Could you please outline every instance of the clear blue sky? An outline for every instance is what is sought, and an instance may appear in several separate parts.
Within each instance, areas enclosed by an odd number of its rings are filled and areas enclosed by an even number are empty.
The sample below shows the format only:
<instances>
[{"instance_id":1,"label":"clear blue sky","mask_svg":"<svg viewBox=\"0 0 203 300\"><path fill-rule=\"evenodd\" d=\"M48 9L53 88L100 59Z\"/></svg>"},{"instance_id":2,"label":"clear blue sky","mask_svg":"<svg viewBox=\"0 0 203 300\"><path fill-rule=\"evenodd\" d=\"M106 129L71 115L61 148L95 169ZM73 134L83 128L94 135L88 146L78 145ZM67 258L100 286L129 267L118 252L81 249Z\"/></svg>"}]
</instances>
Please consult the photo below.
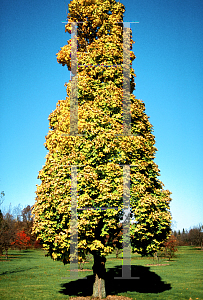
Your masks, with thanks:
<instances>
[{"instance_id":1,"label":"clear blue sky","mask_svg":"<svg viewBox=\"0 0 203 300\"><path fill-rule=\"evenodd\" d=\"M202 122L203 108L203 8L203 0L149 0L122 0L126 8L124 21L139 21L139 24L132 24L134 45L133 50L136 56L133 66L137 75L135 95L145 103L147 113L153 126L158 150L155 160L161 171L160 179L172 193L171 210L176 229L188 229L203 222L203 178L202 174L203 166L203 126ZM55 109L57 101L66 97L66 91L64 85L70 78L69 71L57 63L55 55L71 36L64 31L64 26L61 22L66 20L66 13L64 0L38 0L34 1L28 0L2 0L0 8L0 26L1 56L0 79L1 102L0 133L1 144L0 151L0 191L4 191L6 195L3 208L8 207L10 203L15 206L21 203L22 207L34 204L36 185L41 183L37 178L38 172L45 163L45 156L47 152L43 145L48 131L48 115ZM65 0L66 5L71 1Z\"/></svg>"}]
</instances>

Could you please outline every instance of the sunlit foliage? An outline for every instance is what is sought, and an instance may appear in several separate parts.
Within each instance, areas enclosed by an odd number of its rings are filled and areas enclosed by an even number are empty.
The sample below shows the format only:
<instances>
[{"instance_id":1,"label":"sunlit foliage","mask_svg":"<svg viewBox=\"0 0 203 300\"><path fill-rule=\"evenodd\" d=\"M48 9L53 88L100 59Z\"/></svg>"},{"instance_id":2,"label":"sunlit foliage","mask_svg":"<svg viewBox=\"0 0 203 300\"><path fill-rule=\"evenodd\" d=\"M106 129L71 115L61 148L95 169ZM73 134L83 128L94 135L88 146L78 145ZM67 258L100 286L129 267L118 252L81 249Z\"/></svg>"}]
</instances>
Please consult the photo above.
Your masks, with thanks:
<instances>
[{"instance_id":1,"label":"sunlit foliage","mask_svg":"<svg viewBox=\"0 0 203 300\"><path fill-rule=\"evenodd\" d=\"M71 80L66 84L67 96L65 100L58 101L56 108L49 116L49 123L50 129L46 137L45 147L48 151L45 165L39 173L40 184L37 188L37 198L32 212L35 216L33 230L43 242L44 247L52 258L68 263L70 259L71 181L71 165L78 165L77 172L78 208L87 207L116 207L120 209L94 210L78 210L78 251L79 259L83 259L88 252L92 253L97 252L103 257L114 251L113 241L117 226L123 214L123 165L134 165L130 169L130 202L136 223L130 224L130 237L133 250L143 255L154 253L163 243L170 232L171 215L169 210L170 198L170 192L163 189L163 183L158 179L159 170L154 160L156 150L153 129L145 112L145 106L143 101L136 99L133 93L135 86L134 80L135 76L132 63L135 58L132 48L133 41L131 36L131 67L130 71L131 101L131 130L132 136L120 136L123 132L122 100L123 88L123 24L118 22L123 22L124 5L114 0L74 0L70 2L68 18L69 22L84 22L78 24L78 67L77 71L78 85L78 133L82 136L70 136L70 106ZM57 54L57 61L71 71L71 39ZM98 224L102 224L100 236L96 234ZM65 26L67 32L71 33L71 23ZM105 239L106 235L110 236L106 243Z\"/></svg>"}]
</instances>

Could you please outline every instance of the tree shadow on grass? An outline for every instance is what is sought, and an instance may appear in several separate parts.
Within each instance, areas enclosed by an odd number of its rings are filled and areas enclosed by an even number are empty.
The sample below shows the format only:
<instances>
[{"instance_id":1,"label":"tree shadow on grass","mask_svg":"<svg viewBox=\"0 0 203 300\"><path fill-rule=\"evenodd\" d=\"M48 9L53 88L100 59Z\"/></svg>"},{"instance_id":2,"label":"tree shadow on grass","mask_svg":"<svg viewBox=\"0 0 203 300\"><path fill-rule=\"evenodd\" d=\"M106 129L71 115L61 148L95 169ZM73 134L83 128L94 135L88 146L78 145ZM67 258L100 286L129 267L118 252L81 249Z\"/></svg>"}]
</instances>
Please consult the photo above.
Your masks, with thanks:
<instances>
[{"instance_id":1,"label":"tree shadow on grass","mask_svg":"<svg viewBox=\"0 0 203 300\"><path fill-rule=\"evenodd\" d=\"M9 271L7 271L0 273L1 276L4 275L10 274L8 275L18 273L25 272L32 269L37 269L35 267L31 267L29 268L25 268L17 270Z\"/></svg>"},{"instance_id":2,"label":"tree shadow on grass","mask_svg":"<svg viewBox=\"0 0 203 300\"><path fill-rule=\"evenodd\" d=\"M27 250L8 250L8 253L7 254L8 258L18 258L25 257L27 258L28 257L27 253L28 254L33 254L37 252L34 250L29 249ZM4 250L2 255L0 255L0 259L5 257L6 253ZM29 255L29 259L30 258L35 256L31 256Z\"/></svg>"},{"instance_id":3,"label":"tree shadow on grass","mask_svg":"<svg viewBox=\"0 0 203 300\"><path fill-rule=\"evenodd\" d=\"M114 277L122 277L122 266L116 266L107 270L106 279L106 291L107 295L114 295L120 293L130 292L147 293L161 293L167 290L171 290L171 285L163 282L160 277L148 267L132 265L131 268L131 277L139 277L139 279L114 279ZM62 290L59 292L65 295L74 296L88 296L92 295L94 279L94 275L90 275L85 279L80 279L63 284L62 285Z\"/></svg>"},{"instance_id":4,"label":"tree shadow on grass","mask_svg":"<svg viewBox=\"0 0 203 300\"><path fill-rule=\"evenodd\" d=\"M200 246L198 247L193 248L195 249L189 249L189 250L202 251L203 253L203 248L202 250Z\"/></svg>"},{"instance_id":5,"label":"tree shadow on grass","mask_svg":"<svg viewBox=\"0 0 203 300\"><path fill-rule=\"evenodd\" d=\"M17 259L19 260L22 259L38 259L37 257L29 255L29 256L24 253L25 254L21 253L18 253L20 254L8 254L8 255L7 259L6 256L4 254L1 256L0 257L0 262L6 262L13 261Z\"/></svg>"}]
</instances>

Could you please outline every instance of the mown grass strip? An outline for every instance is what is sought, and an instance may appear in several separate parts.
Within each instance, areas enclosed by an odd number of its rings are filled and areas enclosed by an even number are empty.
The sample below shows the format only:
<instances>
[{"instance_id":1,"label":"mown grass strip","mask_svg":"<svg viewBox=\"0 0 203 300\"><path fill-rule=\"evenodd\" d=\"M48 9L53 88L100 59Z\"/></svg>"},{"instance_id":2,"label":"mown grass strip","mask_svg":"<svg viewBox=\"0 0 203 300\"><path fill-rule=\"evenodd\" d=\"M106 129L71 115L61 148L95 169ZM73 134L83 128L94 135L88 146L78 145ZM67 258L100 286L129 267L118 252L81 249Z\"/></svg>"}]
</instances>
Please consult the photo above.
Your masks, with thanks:
<instances>
[{"instance_id":1,"label":"mown grass strip","mask_svg":"<svg viewBox=\"0 0 203 300\"><path fill-rule=\"evenodd\" d=\"M131 271L133 276L140 276L140 280L123 280L115 281L114 277L121 276L122 268L122 258L116 259L115 254L111 254L107 259L106 265L107 271L107 278L106 283L107 295L121 295L129 297L133 299L164 299L168 300L197 299L203 299L203 251L192 247L180 246L176 257L169 261L163 258L157 261L147 257L142 258L139 254L132 254L131 260L132 264ZM60 262L54 261L45 256L44 250L36 250L14 251L9 251L9 259L5 260L4 256L0 257L0 299L6 300L17 299L68 299L75 296L87 296L92 294L93 277L92 270L93 259L84 264L83 268L91 271L78 271L79 279L75 281L67 278L70 274L69 269L69 265L64 265ZM82 278L87 276L87 280ZM61 278L66 277L66 279Z\"/></svg>"}]
</instances>

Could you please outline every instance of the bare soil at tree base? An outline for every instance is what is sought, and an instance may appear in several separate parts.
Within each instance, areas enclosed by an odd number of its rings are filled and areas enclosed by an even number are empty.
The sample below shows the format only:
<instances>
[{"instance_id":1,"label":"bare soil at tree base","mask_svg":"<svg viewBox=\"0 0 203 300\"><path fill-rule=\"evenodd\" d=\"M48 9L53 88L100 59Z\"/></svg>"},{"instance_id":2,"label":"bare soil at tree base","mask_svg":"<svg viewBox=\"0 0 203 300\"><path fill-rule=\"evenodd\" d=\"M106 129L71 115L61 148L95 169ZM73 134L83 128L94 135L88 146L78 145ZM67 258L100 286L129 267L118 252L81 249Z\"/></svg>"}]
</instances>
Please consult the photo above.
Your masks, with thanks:
<instances>
[{"instance_id":1,"label":"bare soil at tree base","mask_svg":"<svg viewBox=\"0 0 203 300\"><path fill-rule=\"evenodd\" d=\"M101 298L104 300L131 300L132 298L127 297L123 296L111 295L110 295L105 298ZM96 297L97 298L90 296L85 296L87 297L83 297L69 298L72 300L101 300L100 298Z\"/></svg>"}]
</instances>

